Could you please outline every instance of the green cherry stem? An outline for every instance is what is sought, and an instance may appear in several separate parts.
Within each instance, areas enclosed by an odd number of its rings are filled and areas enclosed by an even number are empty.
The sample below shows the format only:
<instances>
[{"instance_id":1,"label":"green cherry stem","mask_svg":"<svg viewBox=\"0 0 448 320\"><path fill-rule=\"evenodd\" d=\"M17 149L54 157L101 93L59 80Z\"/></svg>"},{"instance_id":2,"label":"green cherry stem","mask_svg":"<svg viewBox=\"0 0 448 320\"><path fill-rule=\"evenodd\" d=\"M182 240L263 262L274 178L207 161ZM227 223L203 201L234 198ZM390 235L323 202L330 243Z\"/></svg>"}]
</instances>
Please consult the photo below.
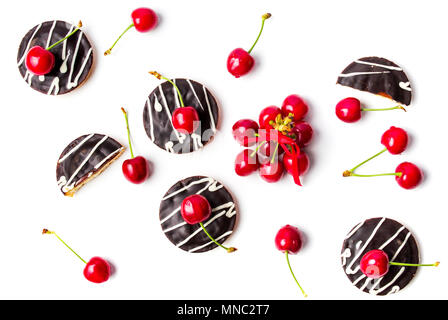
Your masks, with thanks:
<instances>
[{"instance_id":1,"label":"green cherry stem","mask_svg":"<svg viewBox=\"0 0 448 320\"><path fill-rule=\"evenodd\" d=\"M79 21L79 22L76 29L68 35L55 43L50 46L45 49L48 50L49 50L58 45L70 37L78 31L82 26L82 21Z\"/></svg>"},{"instance_id":2,"label":"green cherry stem","mask_svg":"<svg viewBox=\"0 0 448 320\"><path fill-rule=\"evenodd\" d=\"M406 112L406 109L402 106L398 105L398 106L387 108L361 108L361 111L384 111L400 109Z\"/></svg>"},{"instance_id":3,"label":"green cherry stem","mask_svg":"<svg viewBox=\"0 0 448 320\"><path fill-rule=\"evenodd\" d=\"M436 261L438 262L436 262L432 264L419 264L405 263L393 262L389 262L390 265L400 266L404 266L417 267L422 266L426 267L427 266L438 267L440 263L440 262Z\"/></svg>"},{"instance_id":4,"label":"green cherry stem","mask_svg":"<svg viewBox=\"0 0 448 320\"><path fill-rule=\"evenodd\" d=\"M133 27L134 27L134 24L133 23L127 27L124 31L117 39L109 49L104 52L104 56L106 56L110 54L111 54L111 52L114 47L121 38L127 31Z\"/></svg>"},{"instance_id":5,"label":"green cherry stem","mask_svg":"<svg viewBox=\"0 0 448 320\"><path fill-rule=\"evenodd\" d=\"M134 156L131 142L130 133L128 118L128 117L127 113L123 107L121 109L125 117L127 130L128 141L131 155L131 158L134 158Z\"/></svg>"},{"instance_id":6,"label":"green cherry stem","mask_svg":"<svg viewBox=\"0 0 448 320\"><path fill-rule=\"evenodd\" d=\"M391 173L373 174L366 175L356 174L352 172L348 173L347 171L345 172L344 173L344 177L352 176L357 177L369 177L386 176L396 176L400 177L402 176L402 172Z\"/></svg>"},{"instance_id":7,"label":"green cherry stem","mask_svg":"<svg viewBox=\"0 0 448 320\"><path fill-rule=\"evenodd\" d=\"M261 28L257 37L251 48L248 51L249 55L257 43L262 33L264 27L265 21L271 17L271 14L269 13L265 13L267 14L262 15L262 23Z\"/></svg>"},{"instance_id":8,"label":"green cherry stem","mask_svg":"<svg viewBox=\"0 0 448 320\"><path fill-rule=\"evenodd\" d=\"M86 264L88 263L82 258L69 246L54 232L47 229L43 229L42 234L52 234L56 236L65 246L77 256L80 260Z\"/></svg>"},{"instance_id":9,"label":"green cherry stem","mask_svg":"<svg viewBox=\"0 0 448 320\"><path fill-rule=\"evenodd\" d=\"M353 173L354 171L355 170L369 161L377 157L383 153L387 151L387 148L385 148L379 152L366 160L362 162L356 166L349 170L344 171L343 176L346 177L354 175Z\"/></svg>"},{"instance_id":10,"label":"green cherry stem","mask_svg":"<svg viewBox=\"0 0 448 320\"><path fill-rule=\"evenodd\" d=\"M266 141L262 141L250 155L250 157L254 157L257 152L262 145L266 143Z\"/></svg>"},{"instance_id":11,"label":"green cherry stem","mask_svg":"<svg viewBox=\"0 0 448 320\"><path fill-rule=\"evenodd\" d=\"M173 85L173 86L176 90L178 94L180 100L181 106L182 107L184 107L185 106L183 101L182 96L179 89L175 83L171 80L163 76L157 72L155 71L150 71L149 73L154 76L158 79L160 80L162 79L167 81Z\"/></svg>"},{"instance_id":12,"label":"green cherry stem","mask_svg":"<svg viewBox=\"0 0 448 320\"><path fill-rule=\"evenodd\" d=\"M279 144L277 141L275 149L270 162L272 163L270 164L274 164L275 162L275 158L277 154L279 146Z\"/></svg>"},{"instance_id":13,"label":"green cherry stem","mask_svg":"<svg viewBox=\"0 0 448 320\"><path fill-rule=\"evenodd\" d=\"M285 254L288 266L291 273L295 281L299 287L301 291L305 298L307 295L299 283L291 267L289 259L289 255L288 251L285 251Z\"/></svg>"},{"instance_id":14,"label":"green cherry stem","mask_svg":"<svg viewBox=\"0 0 448 320\"><path fill-rule=\"evenodd\" d=\"M202 229L206 234L215 244L224 249L229 253L236 251L238 249L231 247L229 248L224 246L215 240L208 232L202 222L199 223Z\"/></svg>"}]
</instances>

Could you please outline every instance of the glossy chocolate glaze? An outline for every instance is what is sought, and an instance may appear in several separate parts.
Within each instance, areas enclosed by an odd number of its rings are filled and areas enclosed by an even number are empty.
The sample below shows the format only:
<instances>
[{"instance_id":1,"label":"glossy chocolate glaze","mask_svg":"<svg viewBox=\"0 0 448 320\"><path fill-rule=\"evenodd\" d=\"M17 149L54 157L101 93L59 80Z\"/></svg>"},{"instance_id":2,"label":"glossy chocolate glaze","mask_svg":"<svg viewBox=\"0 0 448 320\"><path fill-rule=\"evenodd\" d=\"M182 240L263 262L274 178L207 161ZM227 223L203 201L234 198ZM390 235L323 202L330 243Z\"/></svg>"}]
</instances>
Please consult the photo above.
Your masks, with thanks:
<instances>
[{"instance_id":1,"label":"glossy chocolate glaze","mask_svg":"<svg viewBox=\"0 0 448 320\"><path fill-rule=\"evenodd\" d=\"M148 136L157 146L169 152L176 153L187 153L200 149L213 139L219 120L219 108L216 100L207 88L201 84L195 81L186 79L172 79L180 90L185 106L193 106L198 113L201 124L199 128L191 135L185 134L181 134L173 128L171 120L172 113L175 109L180 107L180 102L176 91L173 85L168 82L164 82L152 91L146 101L143 113L143 120L145 129Z\"/></svg>"},{"instance_id":2,"label":"glossy chocolate glaze","mask_svg":"<svg viewBox=\"0 0 448 320\"><path fill-rule=\"evenodd\" d=\"M234 201L231 195L221 183L212 178L201 176L193 176L180 181L171 187L165 195L160 204L159 215L162 229L168 239L175 245L181 249L190 252L204 252L213 249L217 247L202 230L199 224L191 225L187 224L183 219L180 212L180 207L183 200L188 196L194 194L200 194L208 200L212 208L212 213L209 219L204 222L206 229L218 242L223 243L232 233L235 226L237 215L237 209Z\"/></svg>"},{"instance_id":3,"label":"glossy chocolate glaze","mask_svg":"<svg viewBox=\"0 0 448 320\"><path fill-rule=\"evenodd\" d=\"M341 85L387 97L403 105L410 105L412 96L412 89L408 78L402 69L394 63L386 59L378 57L364 57L353 62L344 69L342 73L338 78L337 83Z\"/></svg>"},{"instance_id":4,"label":"glossy chocolate glaze","mask_svg":"<svg viewBox=\"0 0 448 320\"><path fill-rule=\"evenodd\" d=\"M341 254L343 269L350 281L358 288L365 292L377 295L385 295L395 293L404 288L414 277L418 267L390 266L389 271L386 275L378 279L370 279L363 275L359 268L360 261L363 255L371 250L378 249L382 250L386 252L391 262L413 263L417 264L420 263L420 258L419 251L416 240L409 230L397 221L386 218L373 218L365 221L359 224L351 230L343 243Z\"/></svg>"},{"instance_id":5,"label":"glossy chocolate glaze","mask_svg":"<svg viewBox=\"0 0 448 320\"><path fill-rule=\"evenodd\" d=\"M114 139L101 134L90 134L81 136L70 143L64 150L60 156L57 164L56 175L59 187L64 195L70 194L72 190L113 161L120 155L124 147Z\"/></svg>"},{"instance_id":6,"label":"glossy chocolate glaze","mask_svg":"<svg viewBox=\"0 0 448 320\"><path fill-rule=\"evenodd\" d=\"M33 74L27 70L25 62L26 53L34 46L38 45L46 48L63 38L74 30L76 26L63 21L56 20L44 22L32 28L24 37L21 42L18 50L17 59L19 71L22 76L32 88L40 92L51 95L58 95L67 93L80 86L87 78L92 67L93 61L93 50L92 46L82 30L79 30L69 38L51 50L55 57L55 65L51 72L44 76L38 76Z\"/></svg>"}]
</instances>

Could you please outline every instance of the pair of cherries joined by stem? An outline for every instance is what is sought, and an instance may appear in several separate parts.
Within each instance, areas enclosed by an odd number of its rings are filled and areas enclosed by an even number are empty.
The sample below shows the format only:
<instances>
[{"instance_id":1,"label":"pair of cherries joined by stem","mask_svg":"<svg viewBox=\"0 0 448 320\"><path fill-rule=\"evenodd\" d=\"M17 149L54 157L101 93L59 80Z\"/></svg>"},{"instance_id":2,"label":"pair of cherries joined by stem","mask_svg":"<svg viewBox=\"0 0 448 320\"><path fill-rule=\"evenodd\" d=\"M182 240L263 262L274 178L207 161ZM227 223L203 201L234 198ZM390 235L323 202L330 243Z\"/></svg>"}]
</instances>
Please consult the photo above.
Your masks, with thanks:
<instances>
[{"instance_id":1,"label":"pair of cherries joined by stem","mask_svg":"<svg viewBox=\"0 0 448 320\"><path fill-rule=\"evenodd\" d=\"M298 228L294 227L290 225L286 225L280 229L276 235L275 240L275 244L278 250L282 251L285 255L289 269L295 281L299 287L305 298L307 295L299 283L291 267L289 259L289 254L297 254L301 249L303 244L302 235Z\"/></svg>"},{"instance_id":2,"label":"pair of cherries joined by stem","mask_svg":"<svg viewBox=\"0 0 448 320\"><path fill-rule=\"evenodd\" d=\"M364 254L360 262L360 269L364 275L370 278L375 279L381 278L387 274L391 265L396 266L421 267L419 266L432 266L436 267L439 265L439 261L433 264L418 264L408 263L394 262L390 262L387 253L382 250L372 250Z\"/></svg>"},{"instance_id":3,"label":"pair of cherries joined by stem","mask_svg":"<svg viewBox=\"0 0 448 320\"><path fill-rule=\"evenodd\" d=\"M387 151L394 155L401 154L406 149L408 142L408 136L405 130L393 126L384 133L381 138L381 142L385 147L383 150L349 170L344 171L343 176L348 177L352 176L357 177L365 177L388 176L394 176L398 184L405 189L413 189L419 185L423 177L421 170L414 164L409 162L404 162L398 165L394 173L388 173L364 175L356 174L354 171L361 166Z\"/></svg>"},{"instance_id":4,"label":"pair of cherries joined by stem","mask_svg":"<svg viewBox=\"0 0 448 320\"><path fill-rule=\"evenodd\" d=\"M234 139L241 145L247 148L256 145L255 150L249 149L245 149L237 155L234 166L236 174L240 176L246 176L258 170L262 178L266 181L271 183L279 181L283 175L285 170L294 177L295 174L304 175L307 171L309 167L309 157L300 149L309 144L313 134L313 130L311 126L303 120L308 112L308 106L299 95L290 95L284 101L281 108L274 106L270 106L263 109L259 115L259 122L249 119L243 119L236 122L232 127ZM300 148L299 152L289 152L293 148L292 143ZM283 145L280 141L287 139L289 140Z\"/></svg>"},{"instance_id":5,"label":"pair of cherries joined by stem","mask_svg":"<svg viewBox=\"0 0 448 320\"><path fill-rule=\"evenodd\" d=\"M182 201L181 208L181 215L185 222L191 225L199 224L204 232L211 240L214 243L218 246L224 249L229 253L236 251L237 249L233 247L226 247L221 244L214 239L206 229L203 223L205 221L211 216L212 209L208 200L203 196L198 194L194 194L187 197Z\"/></svg>"},{"instance_id":6,"label":"pair of cherries joined by stem","mask_svg":"<svg viewBox=\"0 0 448 320\"><path fill-rule=\"evenodd\" d=\"M51 72L54 67L55 61L55 56L50 50L63 42L77 32L82 26L82 22L79 20L78 26L69 34L65 37L53 44L44 49L42 46L34 46L27 52L25 60L25 64L28 70L32 73L36 75L42 76L47 74Z\"/></svg>"},{"instance_id":7,"label":"pair of cherries joined by stem","mask_svg":"<svg viewBox=\"0 0 448 320\"><path fill-rule=\"evenodd\" d=\"M169 82L177 91L180 102L180 108L175 109L172 114L172 118L171 120L174 128L181 133L187 134L191 134L196 131L200 124L200 119L198 114L195 108L191 106L185 106L180 90L174 82L155 71L148 72L160 80L162 79Z\"/></svg>"},{"instance_id":8,"label":"pair of cherries joined by stem","mask_svg":"<svg viewBox=\"0 0 448 320\"><path fill-rule=\"evenodd\" d=\"M234 77L238 78L249 73L252 69L255 63L254 59L251 55L251 53L258 41L262 33L264 27L265 21L271 17L271 13L267 13L262 16L262 24L258 36L250 49L247 51L241 48L237 48L232 51L229 55L227 61L227 68L228 72L232 74Z\"/></svg>"},{"instance_id":9,"label":"pair of cherries joined by stem","mask_svg":"<svg viewBox=\"0 0 448 320\"><path fill-rule=\"evenodd\" d=\"M122 165L122 171L126 179L131 182L135 184L139 184L144 182L149 177L150 173L149 165L147 159L141 156L134 157L131 141L130 134L128 117L127 113L124 108L121 108L125 118L126 122L127 133L129 146L131 155L131 159L125 160Z\"/></svg>"},{"instance_id":10,"label":"pair of cherries joined by stem","mask_svg":"<svg viewBox=\"0 0 448 320\"><path fill-rule=\"evenodd\" d=\"M142 33L147 32L155 28L157 24L158 20L158 16L152 9L146 8L138 8L132 12L131 16L133 23L128 26L124 31L117 39L109 49L104 52L104 56L110 55L112 50L124 34L132 28L135 27L136 30Z\"/></svg>"},{"instance_id":11,"label":"pair of cherries joined by stem","mask_svg":"<svg viewBox=\"0 0 448 320\"><path fill-rule=\"evenodd\" d=\"M400 109L406 111L404 107L399 105L394 107L378 109L379 108L361 108L361 102L356 98L352 97L348 97L340 101L336 106L335 112L337 117L341 120L347 123L352 123L357 121L361 119L362 112L373 111L384 111Z\"/></svg>"},{"instance_id":12,"label":"pair of cherries joined by stem","mask_svg":"<svg viewBox=\"0 0 448 320\"><path fill-rule=\"evenodd\" d=\"M110 278L111 272L111 268L109 263L104 259L100 257L93 257L87 262L82 258L69 246L54 232L47 229L43 229L42 234L51 234L57 237L58 240L60 241L81 260L85 265L83 272L85 278L90 281L96 283L101 283L106 281Z\"/></svg>"}]
</instances>

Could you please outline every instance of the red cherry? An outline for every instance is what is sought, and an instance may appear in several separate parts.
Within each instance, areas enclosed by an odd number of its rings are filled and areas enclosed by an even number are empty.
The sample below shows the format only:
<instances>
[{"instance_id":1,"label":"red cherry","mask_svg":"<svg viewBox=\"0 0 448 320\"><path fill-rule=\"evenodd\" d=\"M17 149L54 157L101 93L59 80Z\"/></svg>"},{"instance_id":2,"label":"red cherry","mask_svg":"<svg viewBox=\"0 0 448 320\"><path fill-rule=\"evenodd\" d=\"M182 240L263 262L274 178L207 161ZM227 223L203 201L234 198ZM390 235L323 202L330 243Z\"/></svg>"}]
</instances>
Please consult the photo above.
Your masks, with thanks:
<instances>
[{"instance_id":1,"label":"red cherry","mask_svg":"<svg viewBox=\"0 0 448 320\"><path fill-rule=\"evenodd\" d=\"M348 123L352 123L358 121L361 117L361 105L359 100L355 98L351 97L349 97L340 101L336 106L336 114L339 119L343 121Z\"/></svg>"},{"instance_id":2,"label":"red cherry","mask_svg":"<svg viewBox=\"0 0 448 320\"><path fill-rule=\"evenodd\" d=\"M234 166L236 174L240 176L245 176L249 175L255 171L259 168L259 164L257 155L255 152L254 156L250 156L253 152L253 151L249 149L245 149L237 155Z\"/></svg>"},{"instance_id":3,"label":"red cherry","mask_svg":"<svg viewBox=\"0 0 448 320\"><path fill-rule=\"evenodd\" d=\"M237 48L232 51L229 55L227 61L227 69L234 77L238 78L250 72L254 65L254 60L252 56L248 52L241 48Z\"/></svg>"},{"instance_id":4,"label":"red cherry","mask_svg":"<svg viewBox=\"0 0 448 320\"><path fill-rule=\"evenodd\" d=\"M258 124L254 121L250 119L243 119L238 121L232 126L232 131L234 139L242 146L247 147L254 145L256 143L255 136L259 128ZM249 142L248 139L254 139L254 142Z\"/></svg>"},{"instance_id":5,"label":"red cherry","mask_svg":"<svg viewBox=\"0 0 448 320\"><path fill-rule=\"evenodd\" d=\"M145 158L141 156L137 156L137 157L130 159L125 160L122 165L122 171L127 180L135 184L139 184L145 181L148 177L150 172L148 162Z\"/></svg>"},{"instance_id":6,"label":"red cherry","mask_svg":"<svg viewBox=\"0 0 448 320\"><path fill-rule=\"evenodd\" d=\"M189 106L178 108L172 113L172 120L174 128L178 131L182 133L186 133L191 134L199 127L200 122L198 114L195 108Z\"/></svg>"},{"instance_id":7,"label":"red cherry","mask_svg":"<svg viewBox=\"0 0 448 320\"><path fill-rule=\"evenodd\" d=\"M296 139L295 139L298 146L301 147L308 145L311 140L313 136L313 130L310 124L306 122L302 121L295 124L291 132L295 135Z\"/></svg>"},{"instance_id":8,"label":"red cherry","mask_svg":"<svg viewBox=\"0 0 448 320\"><path fill-rule=\"evenodd\" d=\"M288 114L293 114L293 120L296 121L303 119L308 112L308 106L299 95L293 94L294 95L289 95L284 101L281 108L283 116L286 117L290 115Z\"/></svg>"},{"instance_id":9,"label":"red cherry","mask_svg":"<svg viewBox=\"0 0 448 320\"><path fill-rule=\"evenodd\" d=\"M146 8L138 8L133 11L131 15L133 22L134 25L137 31L142 32L146 32L154 28L158 22L158 18L156 14L152 9Z\"/></svg>"},{"instance_id":10,"label":"red cherry","mask_svg":"<svg viewBox=\"0 0 448 320\"><path fill-rule=\"evenodd\" d=\"M408 141L408 136L405 130L393 126L384 133L381 138L381 142L387 149L391 154L400 154L406 149Z\"/></svg>"},{"instance_id":11,"label":"red cherry","mask_svg":"<svg viewBox=\"0 0 448 320\"><path fill-rule=\"evenodd\" d=\"M297 161L298 165L299 175L303 175L308 171L309 167L309 158L305 152L301 151L302 152L295 157L295 160L291 153L289 154L285 153L283 157L283 163L285 168L288 173L292 175L293 173L293 161Z\"/></svg>"},{"instance_id":12,"label":"red cherry","mask_svg":"<svg viewBox=\"0 0 448 320\"><path fill-rule=\"evenodd\" d=\"M83 273L85 278L90 281L96 283L101 283L106 281L109 279L111 272L110 266L108 262L102 258L98 257L92 257L87 263L84 269Z\"/></svg>"},{"instance_id":13,"label":"red cherry","mask_svg":"<svg viewBox=\"0 0 448 320\"><path fill-rule=\"evenodd\" d=\"M415 164L408 162L403 162L396 167L395 173L401 173L401 176L396 176L396 181L402 188L406 189L410 189L414 188L419 185L422 179L423 175L421 171Z\"/></svg>"},{"instance_id":14,"label":"red cherry","mask_svg":"<svg viewBox=\"0 0 448 320\"><path fill-rule=\"evenodd\" d=\"M277 150L277 155L279 156L284 153L284 151L282 147L280 146L277 147L277 142L273 141L263 141L259 143L258 154L265 157L270 157L274 154L275 150L276 148Z\"/></svg>"},{"instance_id":15,"label":"red cherry","mask_svg":"<svg viewBox=\"0 0 448 320\"><path fill-rule=\"evenodd\" d=\"M293 254L297 254L302 247L302 236L298 228L294 227L290 225L286 225L279 230L275 238L275 242L277 249L283 252L287 252Z\"/></svg>"},{"instance_id":16,"label":"red cherry","mask_svg":"<svg viewBox=\"0 0 448 320\"><path fill-rule=\"evenodd\" d=\"M281 115L281 109L275 106L270 106L265 108L260 112L259 119L260 128L267 129L273 128L272 127L270 123L271 121L275 122L278 115Z\"/></svg>"},{"instance_id":17,"label":"red cherry","mask_svg":"<svg viewBox=\"0 0 448 320\"><path fill-rule=\"evenodd\" d=\"M371 250L365 254L362 258L360 262L360 269L366 276L370 278L377 279L383 277L388 272L389 268L389 259L387 255L384 251L380 250Z\"/></svg>"},{"instance_id":18,"label":"red cherry","mask_svg":"<svg viewBox=\"0 0 448 320\"><path fill-rule=\"evenodd\" d=\"M196 224L202 222L206 220L210 217L211 213L211 207L207 199L201 195L195 194L190 196L189 196L184 199L181 205L181 214L184 220L189 224Z\"/></svg>"},{"instance_id":19,"label":"red cherry","mask_svg":"<svg viewBox=\"0 0 448 320\"><path fill-rule=\"evenodd\" d=\"M54 54L40 46L33 46L28 52L26 56L26 66L28 70L34 74L39 75L45 75L49 73L53 68L55 63L55 59Z\"/></svg>"},{"instance_id":20,"label":"red cherry","mask_svg":"<svg viewBox=\"0 0 448 320\"><path fill-rule=\"evenodd\" d=\"M274 161L273 163L268 159L262 163L260 167L260 175L262 179L269 183L273 183L279 181L283 175L284 171L284 167L282 162Z\"/></svg>"}]
</instances>

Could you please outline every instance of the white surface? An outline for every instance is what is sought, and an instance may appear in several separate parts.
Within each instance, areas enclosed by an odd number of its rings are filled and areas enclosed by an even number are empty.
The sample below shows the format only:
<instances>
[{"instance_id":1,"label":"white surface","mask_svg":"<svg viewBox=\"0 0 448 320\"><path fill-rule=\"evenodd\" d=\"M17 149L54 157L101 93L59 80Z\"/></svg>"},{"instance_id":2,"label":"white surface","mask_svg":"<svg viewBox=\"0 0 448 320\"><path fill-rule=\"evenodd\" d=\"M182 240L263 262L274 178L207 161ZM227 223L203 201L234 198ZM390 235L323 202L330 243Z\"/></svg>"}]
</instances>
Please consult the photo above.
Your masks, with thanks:
<instances>
[{"instance_id":1,"label":"white surface","mask_svg":"<svg viewBox=\"0 0 448 320\"><path fill-rule=\"evenodd\" d=\"M199 299L210 298L303 299L290 274L283 255L275 249L273 240L278 228L289 222L305 231L307 240L304 249L291 262L298 278L311 299L363 299L448 298L443 284L448 282L446 239L446 122L448 111L446 103L447 1L432 1L423 6L420 1L379 1L364 4L359 1L122 1L109 2L78 0L74 2L41 1L13 1L1 10L2 48L0 53L2 100L1 212L0 219L0 298L82 298ZM312 170L303 178L304 188L296 187L289 176L276 184L267 184L256 175L240 179L233 171L233 160L240 149L231 136L231 125L240 118L256 118L263 107L273 104L279 105L291 93L301 94L309 103L311 111L309 119L316 133L309 150L312 158ZM386 216L401 221L413 231L419 241L423 262L442 261L440 268L421 269L413 282L400 293L384 298L370 296L351 286L341 267L339 255L344 236L358 221L377 216ZM161 197L172 184L182 178L197 174L214 176L234 192L239 205L240 220L235 233L226 243L240 248L238 252L230 255L219 249L203 254L188 254L174 247L164 236L159 225L158 208ZM205 83L222 104L222 121L216 139L201 152L177 156L164 152L150 142L142 127L142 112L146 96L160 82L146 73L153 68L170 77L186 77ZM82 18L85 31L96 48L96 69L84 86L65 96L49 97L28 88L18 71L15 61L20 40L30 28L51 18L75 22ZM109 134L123 143L127 142L121 106L128 108L135 152L148 157L154 164L154 174L144 185L132 185L123 178L120 166L129 153L81 190L73 199L63 197L57 187L55 177L56 159L69 141L85 133L96 132ZM371 107L391 106L386 99L363 94L335 86L337 75L354 59L373 55L386 57L402 66L412 81L414 100L407 113L397 111L367 114L358 124L343 124L334 114L334 106L340 98L355 94ZM384 155L358 172L390 172L402 161L412 161L423 167L426 177L423 186L411 191L402 190L390 177L372 179L342 178L341 173L381 149L380 136L391 124L407 129L413 141L401 156ZM96 255L109 259L117 268L114 277L102 286L89 283L82 276L83 264L53 237L40 235L43 226L54 230L86 259ZM261 13L272 12L259 44L254 50L257 66L249 76L237 80L228 74L225 65L228 52L237 47L249 48L259 29ZM108 58L101 55L129 23L131 10L139 6L151 6L162 18L156 31L144 35L132 30L120 42Z\"/></svg>"}]
</instances>

